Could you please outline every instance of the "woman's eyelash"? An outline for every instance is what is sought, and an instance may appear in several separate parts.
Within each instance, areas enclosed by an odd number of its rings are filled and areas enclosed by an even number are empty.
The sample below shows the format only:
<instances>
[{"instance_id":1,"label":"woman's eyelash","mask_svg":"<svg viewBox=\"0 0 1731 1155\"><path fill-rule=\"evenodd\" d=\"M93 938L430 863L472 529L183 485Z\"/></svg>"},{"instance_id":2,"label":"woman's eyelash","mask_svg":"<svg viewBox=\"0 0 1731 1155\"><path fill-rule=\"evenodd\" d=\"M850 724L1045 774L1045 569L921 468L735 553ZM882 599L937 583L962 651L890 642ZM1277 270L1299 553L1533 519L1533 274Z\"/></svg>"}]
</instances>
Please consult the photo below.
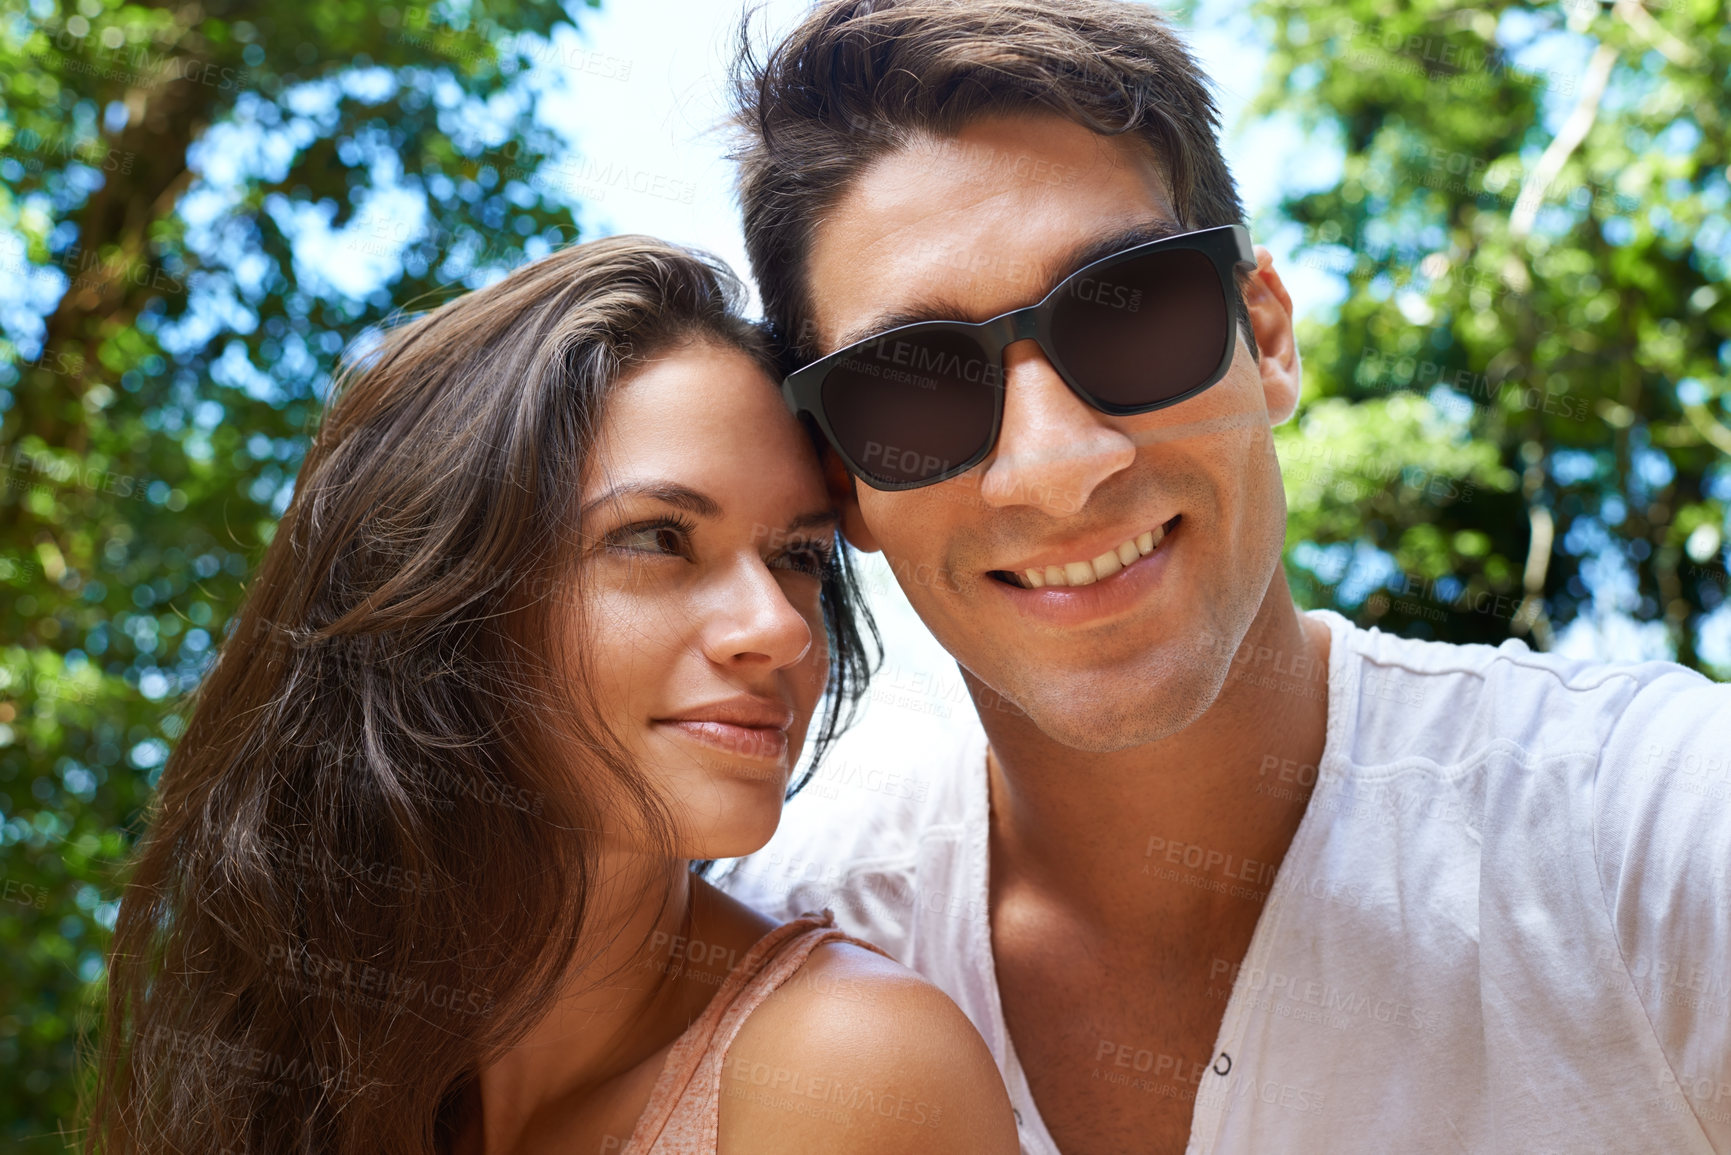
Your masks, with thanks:
<instances>
[{"instance_id":1,"label":"woman's eyelash","mask_svg":"<svg viewBox=\"0 0 1731 1155\"><path fill-rule=\"evenodd\" d=\"M641 547L625 544L632 538L651 533L655 534L657 546L662 547L661 552L683 555L683 549L695 527L692 522L675 515L638 523L618 528L606 536L603 543L609 548L630 552L652 552ZM677 537L670 543L664 535Z\"/></svg>"},{"instance_id":2,"label":"woman's eyelash","mask_svg":"<svg viewBox=\"0 0 1731 1155\"><path fill-rule=\"evenodd\" d=\"M689 554L690 539L696 528L694 523L684 518L671 516L623 526L607 534L601 541L605 548L625 553L654 553L684 557ZM795 543L771 557L771 563L822 578L826 576L836 561L836 548L833 543L822 539L813 539ZM631 544L632 539L655 534L655 548L651 549L639 544Z\"/></svg>"},{"instance_id":3,"label":"woman's eyelash","mask_svg":"<svg viewBox=\"0 0 1731 1155\"><path fill-rule=\"evenodd\" d=\"M798 563L792 568L819 577L824 577L835 563L835 548L830 544L814 541L783 552L781 557L785 559L793 559Z\"/></svg>"}]
</instances>

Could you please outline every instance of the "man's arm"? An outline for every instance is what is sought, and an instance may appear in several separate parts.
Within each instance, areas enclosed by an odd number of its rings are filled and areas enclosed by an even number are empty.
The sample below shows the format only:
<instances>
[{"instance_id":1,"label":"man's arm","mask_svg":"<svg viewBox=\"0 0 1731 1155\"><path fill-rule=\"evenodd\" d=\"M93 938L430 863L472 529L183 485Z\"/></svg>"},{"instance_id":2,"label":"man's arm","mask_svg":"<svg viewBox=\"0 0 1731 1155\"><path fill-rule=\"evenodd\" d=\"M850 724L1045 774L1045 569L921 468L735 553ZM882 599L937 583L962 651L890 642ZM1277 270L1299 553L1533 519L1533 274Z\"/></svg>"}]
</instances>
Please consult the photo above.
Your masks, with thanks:
<instances>
[{"instance_id":1,"label":"man's arm","mask_svg":"<svg viewBox=\"0 0 1731 1155\"><path fill-rule=\"evenodd\" d=\"M1613 730L1599 765L1594 798L1595 855L1621 958L1602 960L1628 972L1686 1102L1718 1152L1731 1154L1731 689L1680 670L1644 685Z\"/></svg>"}]
</instances>

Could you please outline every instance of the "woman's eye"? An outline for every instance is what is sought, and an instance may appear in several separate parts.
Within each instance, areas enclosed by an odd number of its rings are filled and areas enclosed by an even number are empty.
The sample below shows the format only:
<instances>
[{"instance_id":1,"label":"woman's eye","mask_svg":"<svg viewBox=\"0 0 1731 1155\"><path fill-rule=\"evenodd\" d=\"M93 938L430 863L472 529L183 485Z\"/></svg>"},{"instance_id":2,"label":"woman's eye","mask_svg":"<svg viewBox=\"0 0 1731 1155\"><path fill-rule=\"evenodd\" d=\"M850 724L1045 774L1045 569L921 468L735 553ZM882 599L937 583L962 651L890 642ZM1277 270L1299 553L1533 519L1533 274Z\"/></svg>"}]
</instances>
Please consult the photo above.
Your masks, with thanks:
<instances>
[{"instance_id":1,"label":"woman's eye","mask_svg":"<svg viewBox=\"0 0 1731 1155\"><path fill-rule=\"evenodd\" d=\"M664 554L681 556L685 553L683 536L677 528L669 526L642 526L624 530L613 536L608 544L614 548L632 552Z\"/></svg>"},{"instance_id":2,"label":"woman's eye","mask_svg":"<svg viewBox=\"0 0 1731 1155\"><path fill-rule=\"evenodd\" d=\"M785 552L777 559L777 563L783 568L821 578L826 574L833 561L833 556L829 550L815 546Z\"/></svg>"}]
</instances>

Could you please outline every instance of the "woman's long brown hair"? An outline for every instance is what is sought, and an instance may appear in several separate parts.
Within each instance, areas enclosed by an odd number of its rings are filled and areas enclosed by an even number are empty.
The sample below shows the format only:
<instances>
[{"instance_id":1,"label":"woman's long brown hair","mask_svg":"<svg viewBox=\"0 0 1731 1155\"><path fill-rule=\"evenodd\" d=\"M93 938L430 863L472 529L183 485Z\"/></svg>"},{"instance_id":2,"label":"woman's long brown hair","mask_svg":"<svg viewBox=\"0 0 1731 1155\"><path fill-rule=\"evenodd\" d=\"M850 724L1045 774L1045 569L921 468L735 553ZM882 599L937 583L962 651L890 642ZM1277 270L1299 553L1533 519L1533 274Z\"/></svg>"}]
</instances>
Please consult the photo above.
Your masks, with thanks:
<instances>
[{"instance_id":1,"label":"woman's long brown hair","mask_svg":"<svg viewBox=\"0 0 1731 1155\"><path fill-rule=\"evenodd\" d=\"M394 329L350 360L299 475L296 492L164 772L117 917L87 1151L389 1154L439 1151L456 1092L535 1021L580 953L604 797L619 822L619 802L671 852L671 815L582 696L582 656L553 644L579 605L570 574L582 530L576 496L611 385L650 356L693 338L740 349L770 365L759 332L739 318L740 287L725 267L700 254L638 236L574 245ZM818 757L856 704L870 666L845 557L823 583L832 677L814 747Z\"/></svg>"}]
</instances>

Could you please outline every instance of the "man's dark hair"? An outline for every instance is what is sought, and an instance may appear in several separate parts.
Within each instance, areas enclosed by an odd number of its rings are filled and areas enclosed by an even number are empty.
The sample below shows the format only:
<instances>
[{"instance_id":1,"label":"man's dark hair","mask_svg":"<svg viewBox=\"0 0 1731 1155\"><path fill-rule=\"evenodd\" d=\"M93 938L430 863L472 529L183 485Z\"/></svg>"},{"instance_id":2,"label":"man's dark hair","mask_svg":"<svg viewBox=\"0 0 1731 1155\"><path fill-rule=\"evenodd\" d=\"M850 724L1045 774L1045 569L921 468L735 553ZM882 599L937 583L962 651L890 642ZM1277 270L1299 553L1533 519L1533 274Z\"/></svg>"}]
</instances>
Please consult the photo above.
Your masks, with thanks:
<instances>
[{"instance_id":1,"label":"man's dark hair","mask_svg":"<svg viewBox=\"0 0 1731 1155\"><path fill-rule=\"evenodd\" d=\"M742 137L737 151L746 244L767 317L790 364L817 356L807 271L816 226L870 162L925 135L951 135L981 115L1021 110L1053 112L1101 134L1128 133L1150 145L1166 180L1180 224L1188 230L1242 222L1243 209L1217 141L1219 117L1206 77L1163 15L1153 8L1120 0L824 0L780 44L760 60L752 45L749 14L743 26L733 74L734 118ZM1246 311L1239 319L1255 352Z\"/></svg>"}]
</instances>

